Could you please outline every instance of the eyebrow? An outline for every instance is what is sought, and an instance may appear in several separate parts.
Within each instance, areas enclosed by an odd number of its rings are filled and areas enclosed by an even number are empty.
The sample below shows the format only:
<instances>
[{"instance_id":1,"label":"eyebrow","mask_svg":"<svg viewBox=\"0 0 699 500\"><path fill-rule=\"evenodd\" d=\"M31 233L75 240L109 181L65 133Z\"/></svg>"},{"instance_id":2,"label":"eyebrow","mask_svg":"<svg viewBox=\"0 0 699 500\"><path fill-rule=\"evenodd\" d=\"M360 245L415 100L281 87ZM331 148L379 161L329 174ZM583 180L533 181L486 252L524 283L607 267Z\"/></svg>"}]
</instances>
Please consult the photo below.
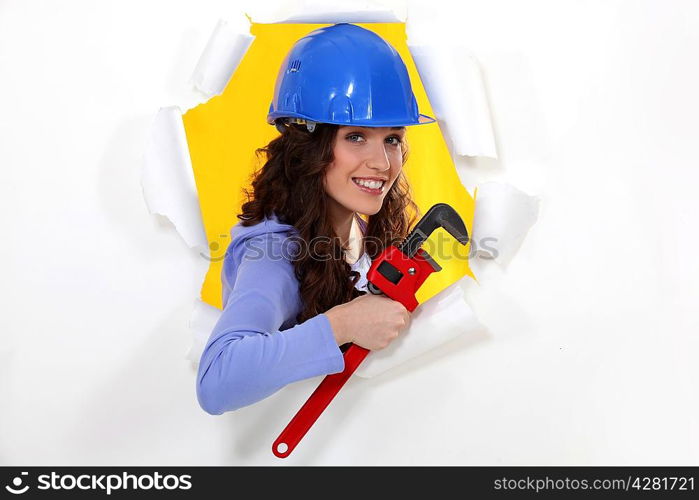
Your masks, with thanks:
<instances>
[{"instance_id":1,"label":"eyebrow","mask_svg":"<svg viewBox=\"0 0 699 500\"><path fill-rule=\"evenodd\" d=\"M400 127L392 127L391 130L403 130L406 128L402 126Z\"/></svg>"}]
</instances>

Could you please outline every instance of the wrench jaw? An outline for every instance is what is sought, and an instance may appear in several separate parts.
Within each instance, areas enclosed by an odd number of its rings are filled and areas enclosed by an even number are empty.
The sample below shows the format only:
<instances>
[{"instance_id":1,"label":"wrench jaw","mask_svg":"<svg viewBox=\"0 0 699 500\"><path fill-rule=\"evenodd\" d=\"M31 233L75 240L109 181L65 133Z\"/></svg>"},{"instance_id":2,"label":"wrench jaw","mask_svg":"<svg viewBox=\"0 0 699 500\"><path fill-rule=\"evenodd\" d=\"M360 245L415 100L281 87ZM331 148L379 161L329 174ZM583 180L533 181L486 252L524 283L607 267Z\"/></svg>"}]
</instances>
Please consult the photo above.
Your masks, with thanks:
<instances>
[{"instance_id":1,"label":"wrench jaw","mask_svg":"<svg viewBox=\"0 0 699 500\"><path fill-rule=\"evenodd\" d=\"M442 270L442 267L423 249L419 249L417 255L418 255L427 262L429 263L432 268L434 272L438 272Z\"/></svg>"},{"instance_id":2,"label":"wrench jaw","mask_svg":"<svg viewBox=\"0 0 699 500\"><path fill-rule=\"evenodd\" d=\"M421 246L437 228L442 227L463 245L467 244L469 240L468 232L463 221L456 211L450 205L443 203L439 203L432 206L416 225L411 232L401 244L398 248L408 257L412 258Z\"/></svg>"}]
</instances>

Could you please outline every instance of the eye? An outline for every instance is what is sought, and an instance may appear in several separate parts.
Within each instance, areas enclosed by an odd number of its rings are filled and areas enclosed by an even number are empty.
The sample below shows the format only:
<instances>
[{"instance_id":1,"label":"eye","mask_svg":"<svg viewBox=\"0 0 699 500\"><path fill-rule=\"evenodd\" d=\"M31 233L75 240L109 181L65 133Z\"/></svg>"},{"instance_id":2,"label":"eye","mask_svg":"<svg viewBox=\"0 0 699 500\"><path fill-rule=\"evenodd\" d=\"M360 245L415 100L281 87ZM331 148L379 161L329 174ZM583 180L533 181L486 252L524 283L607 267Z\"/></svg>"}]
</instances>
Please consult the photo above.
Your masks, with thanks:
<instances>
[{"instance_id":1,"label":"eye","mask_svg":"<svg viewBox=\"0 0 699 500\"><path fill-rule=\"evenodd\" d=\"M346 139L351 142L361 142L364 138L361 134L357 133L351 133L346 136Z\"/></svg>"},{"instance_id":2,"label":"eye","mask_svg":"<svg viewBox=\"0 0 699 500\"><path fill-rule=\"evenodd\" d=\"M396 146L400 146L398 145L402 144L402 139L398 136L391 136L385 139L390 144Z\"/></svg>"}]
</instances>

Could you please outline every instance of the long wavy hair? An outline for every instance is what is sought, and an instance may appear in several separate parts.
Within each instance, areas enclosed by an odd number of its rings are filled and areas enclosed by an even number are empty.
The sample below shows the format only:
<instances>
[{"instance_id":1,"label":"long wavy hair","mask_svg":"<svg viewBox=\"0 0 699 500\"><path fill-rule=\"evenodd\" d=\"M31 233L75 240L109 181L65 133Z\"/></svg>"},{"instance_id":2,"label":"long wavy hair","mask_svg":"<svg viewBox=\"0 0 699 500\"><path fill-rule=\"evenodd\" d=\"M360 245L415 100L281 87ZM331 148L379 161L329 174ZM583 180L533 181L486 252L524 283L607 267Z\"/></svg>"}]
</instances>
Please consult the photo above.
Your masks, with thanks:
<instances>
[{"instance_id":1,"label":"long wavy hair","mask_svg":"<svg viewBox=\"0 0 699 500\"><path fill-rule=\"evenodd\" d=\"M306 248L312 248L314 253L299 251L292 259L303 305L295 321L300 323L337 305L347 302L364 293L354 288L360 274L352 269L344 258L348 248L342 244L328 219L328 197L323 185L326 169L334 159L333 150L339 125L317 124L314 132L309 132L303 125L289 124L284 127L284 131L266 146L256 150L257 157L265 164L253 173L251 180L251 190L243 189L247 202L243 203L238 217L244 227L256 224L274 213L280 221L295 227ZM373 259L389 245L400 243L406 236L419 214L418 207L412 200L410 187L402 172L386 194L380 211L369 217L362 249ZM402 147L404 165L408 157L407 144L404 140Z\"/></svg>"}]
</instances>

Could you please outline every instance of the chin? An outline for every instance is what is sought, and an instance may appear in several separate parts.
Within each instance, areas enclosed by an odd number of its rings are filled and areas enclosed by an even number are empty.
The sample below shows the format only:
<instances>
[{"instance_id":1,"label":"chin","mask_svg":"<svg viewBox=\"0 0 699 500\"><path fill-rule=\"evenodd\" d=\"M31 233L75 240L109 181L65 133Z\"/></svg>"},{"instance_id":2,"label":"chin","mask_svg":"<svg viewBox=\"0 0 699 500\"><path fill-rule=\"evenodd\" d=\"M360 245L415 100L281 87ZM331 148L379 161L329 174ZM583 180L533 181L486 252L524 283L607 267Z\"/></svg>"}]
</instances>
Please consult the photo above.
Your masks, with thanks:
<instances>
[{"instance_id":1,"label":"chin","mask_svg":"<svg viewBox=\"0 0 699 500\"><path fill-rule=\"evenodd\" d=\"M382 207L382 202L377 204L370 204L358 205L352 210L358 213L365 215L370 216L374 215L380 211Z\"/></svg>"}]
</instances>

